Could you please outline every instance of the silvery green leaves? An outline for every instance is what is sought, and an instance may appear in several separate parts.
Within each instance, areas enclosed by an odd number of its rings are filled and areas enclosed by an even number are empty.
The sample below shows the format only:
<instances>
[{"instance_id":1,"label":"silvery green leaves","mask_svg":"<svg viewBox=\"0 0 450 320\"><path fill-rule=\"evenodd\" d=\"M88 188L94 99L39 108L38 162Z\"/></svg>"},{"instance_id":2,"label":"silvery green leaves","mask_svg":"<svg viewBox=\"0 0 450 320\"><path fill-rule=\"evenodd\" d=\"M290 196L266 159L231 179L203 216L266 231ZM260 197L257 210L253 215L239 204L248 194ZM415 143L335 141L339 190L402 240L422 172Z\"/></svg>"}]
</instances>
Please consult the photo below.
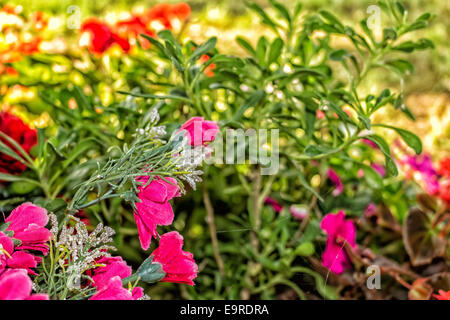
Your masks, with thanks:
<instances>
[{"instance_id":1,"label":"silvery green leaves","mask_svg":"<svg viewBox=\"0 0 450 320\"><path fill-rule=\"evenodd\" d=\"M153 262L154 257L153 255L144 260L144 261L133 275L123 279L122 282L125 285L132 283L136 281L141 281L145 282L150 283L158 282L164 278L166 274L163 270L161 264L157 262Z\"/></svg>"},{"instance_id":2,"label":"silvery green leaves","mask_svg":"<svg viewBox=\"0 0 450 320\"><path fill-rule=\"evenodd\" d=\"M137 195L140 182L136 179L140 176L158 176L162 177L167 176L176 176L180 174L191 173L189 172L182 172L174 160L174 155L178 152L176 149L178 142L174 139L166 143L160 139L165 133L165 128L162 126L156 126L159 116L156 108L151 108L144 117L143 128L137 130L134 141L130 145L124 144L122 148L114 148L114 154L110 153L109 159L103 163L98 162L96 171L85 181L77 186L77 190L70 203L68 209L71 214L79 210L91 206L107 199L116 198L120 198L128 202L134 207L134 203L139 200ZM88 194L96 194L95 199L88 201Z\"/></svg>"}]
</instances>

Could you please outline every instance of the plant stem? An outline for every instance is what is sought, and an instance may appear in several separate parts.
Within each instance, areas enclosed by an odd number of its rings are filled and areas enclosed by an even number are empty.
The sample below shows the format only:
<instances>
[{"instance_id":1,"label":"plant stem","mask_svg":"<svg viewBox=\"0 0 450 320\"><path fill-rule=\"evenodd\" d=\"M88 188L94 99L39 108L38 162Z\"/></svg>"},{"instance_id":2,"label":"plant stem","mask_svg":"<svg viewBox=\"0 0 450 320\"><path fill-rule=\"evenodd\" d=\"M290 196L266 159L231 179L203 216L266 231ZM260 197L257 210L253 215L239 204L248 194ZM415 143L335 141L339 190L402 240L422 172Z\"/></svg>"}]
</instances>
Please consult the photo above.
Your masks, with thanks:
<instances>
[{"instance_id":1,"label":"plant stem","mask_svg":"<svg viewBox=\"0 0 450 320\"><path fill-rule=\"evenodd\" d=\"M211 202L207 188L206 183L203 183L202 188L203 186L203 198L205 207L207 214L207 221L209 228L214 255L217 264L221 275L225 277L225 270L223 261L220 255L219 246L217 236L216 228L214 220L214 209Z\"/></svg>"}]
</instances>

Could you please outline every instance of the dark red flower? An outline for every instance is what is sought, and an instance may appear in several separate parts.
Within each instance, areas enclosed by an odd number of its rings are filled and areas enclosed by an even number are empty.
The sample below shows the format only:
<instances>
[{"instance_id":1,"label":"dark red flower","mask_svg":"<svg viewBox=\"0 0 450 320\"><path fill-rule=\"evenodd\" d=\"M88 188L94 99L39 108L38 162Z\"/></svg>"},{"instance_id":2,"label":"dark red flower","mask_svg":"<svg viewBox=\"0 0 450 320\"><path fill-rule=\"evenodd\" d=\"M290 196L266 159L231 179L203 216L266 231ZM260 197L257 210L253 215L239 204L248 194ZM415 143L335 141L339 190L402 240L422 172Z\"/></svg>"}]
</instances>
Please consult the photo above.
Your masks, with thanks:
<instances>
[{"instance_id":1,"label":"dark red flower","mask_svg":"<svg viewBox=\"0 0 450 320\"><path fill-rule=\"evenodd\" d=\"M129 52L130 46L127 40L115 34L107 24L93 18L85 21L81 28L82 35L86 33L90 34L89 49L92 53L101 54L104 52L114 44L118 44L125 52Z\"/></svg>"},{"instance_id":2,"label":"dark red flower","mask_svg":"<svg viewBox=\"0 0 450 320\"><path fill-rule=\"evenodd\" d=\"M20 118L5 112L0 112L0 131L7 135L16 141L25 151L29 153L32 147L37 144L37 131L29 128ZM12 174L20 174L27 168L24 164L5 154L1 153L0 156L0 172ZM4 139L0 138L1 141L16 151L14 147Z\"/></svg>"}]
</instances>

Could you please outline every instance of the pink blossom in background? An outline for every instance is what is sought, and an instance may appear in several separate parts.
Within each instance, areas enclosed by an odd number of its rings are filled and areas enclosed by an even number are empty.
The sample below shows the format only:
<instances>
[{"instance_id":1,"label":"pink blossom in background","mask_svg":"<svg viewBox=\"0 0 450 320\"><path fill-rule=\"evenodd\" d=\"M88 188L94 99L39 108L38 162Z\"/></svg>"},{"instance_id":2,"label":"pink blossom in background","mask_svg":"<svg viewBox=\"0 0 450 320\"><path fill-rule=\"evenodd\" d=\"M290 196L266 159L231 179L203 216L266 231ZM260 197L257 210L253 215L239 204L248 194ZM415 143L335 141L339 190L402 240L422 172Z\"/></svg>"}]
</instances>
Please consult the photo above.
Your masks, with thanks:
<instances>
[{"instance_id":1,"label":"pink blossom in background","mask_svg":"<svg viewBox=\"0 0 450 320\"><path fill-rule=\"evenodd\" d=\"M343 191L344 190L344 186L339 176L332 168L328 169L327 174L330 179L335 185L336 187L332 194L335 196L336 196L340 195Z\"/></svg>"},{"instance_id":2,"label":"pink blossom in background","mask_svg":"<svg viewBox=\"0 0 450 320\"><path fill-rule=\"evenodd\" d=\"M280 212L283 208L283 206L278 202L274 199L270 197L266 197L264 201L264 204L269 205L272 207L275 212Z\"/></svg>"},{"instance_id":3,"label":"pink blossom in background","mask_svg":"<svg viewBox=\"0 0 450 320\"><path fill-rule=\"evenodd\" d=\"M32 283L31 279L27 276L27 271L23 269L7 269L0 274L0 300L48 300L47 294L35 294L31 295L32 289Z\"/></svg>"},{"instance_id":4,"label":"pink blossom in background","mask_svg":"<svg viewBox=\"0 0 450 320\"><path fill-rule=\"evenodd\" d=\"M45 227L48 222L47 210L28 202L22 204L13 210L5 221L6 223L10 222L10 224L6 230L14 232L13 238L20 240L21 244L15 250L34 250L42 252L45 256L48 252L48 245L45 243L50 240L52 236L50 231Z\"/></svg>"},{"instance_id":5,"label":"pink blossom in background","mask_svg":"<svg viewBox=\"0 0 450 320\"><path fill-rule=\"evenodd\" d=\"M364 212L364 215L367 217L371 217L375 215L376 213L376 209L377 211L376 205L373 203L369 203Z\"/></svg>"},{"instance_id":6,"label":"pink blossom in background","mask_svg":"<svg viewBox=\"0 0 450 320\"><path fill-rule=\"evenodd\" d=\"M368 139L361 139L362 142L367 145L374 149L378 149L378 148L377 144L372 141Z\"/></svg>"},{"instance_id":7,"label":"pink blossom in background","mask_svg":"<svg viewBox=\"0 0 450 320\"><path fill-rule=\"evenodd\" d=\"M356 229L354 223L349 220L345 220L345 212L340 211L336 214L327 214L321 222L320 227L328 234L325 251L322 256L322 264L331 271L337 274L341 274L347 269L351 268L351 262L345 250L343 241L346 241L352 248L356 248Z\"/></svg>"},{"instance_id":8,"label":"pink blossom in background","mask_svg":"<svg viewBox=\"0 0 450 320\"><path fill-rule=\"evenodd\" d=\"M166 282L181 283L185 283L190 285L194 285L193 279L197 278L198 267L193 258L193 254L182 250L183 242L183 238L176 230L162 235L160 239L159 246L152 254L154 257L153 262L157 262L161 264L162 268L166 275L161 281Z\"/></svg>"},{"instance_id":9,"label":"pink blossom in background","mask_svg":"<svg viewBox=\"0 0 450 320\"><path fill-rule=\"evenodd\" d=\"M306 209L305 208L301 208L293 205L291 205L289 209L289 210L293 217L299 220L302 220L308 216L308 213Z\"/></svg>"},{"instance_id":10,"label":"pink blossom in background","mask_svg":"<svg viewBox=\"0 0 450 320\"><path fill-rule=\"evenodd\" d=\"M127 289L123 288L122 280L119 276L115 276L110 278L106 284L96 293L88 300L137 300L143 296L143 292L142 288L138 287L135 288L131 291Z\"/></svg>"},{"instance_id":11,"label":"pink blossom in background","mask_svg":"<svg viewBox=\"0 0 450 320\"><path fill-rule=\"evenodd\" d=\"M138 178L138 181L142 183L139 187L139 191L138 196L141 202L136 203L136 209L134 213L134 216L138 229L141 246L144 250L148 249L152 238L156 238L158 234L156 230L157 225L169 225L173 222L174 214L171 206L169 200L180 195L179 188L175 179L169 177L164 180L158 177L154 178L146 187L149 177L144 176Z\"/></svg>"},{"instance_id":12,"label":"pink blossom in background","mask_svg":"<svg viewBox=\"0 0 450 320\"><path fill-rule=\"evenodd\" d=\"M363 178L364 176L364 170L363 169L359 169L357 173L358 178Z\"/></svg>"},{"instance_id":13,"label":"pink blossom in background","mask_svg":"<svg viewBox=\"0 0 450 320\"><path fill-rule=\"evenodd\" d=\"M386 170L384 166L379 164L373 163L372 165L371 163L371 167L382 177L385 177L386 173Z\"/></svg>"},{"instance_id":14,"label":"pink blossom in background","mask_svg":"<svg viewBox=\"0 0 450 320\"><path fill-rule=\"evenodd\" d=\"M219 128L216 122L206 120L202 117L193 117L186 122L181 126L180 130L186 130L189 141L191 146L197 146L206 145L206 143L214 141L215 137L219 131Z\"/></svg>"},{"instance_id":15,"label":"pink blossom in background","mask_svg":"<svg viewBox=\"0 0 450 320\"><path fill-rule=\"evenodd\" d=\"M408 171L417 172L420 174L420 181L417 181L422 184L426 192L432 195L436 195L439 191L438 171L434 167L430 155L425 154L420 156L407 156L399 162L405 166L407 176L412 174Z\"/></svg>"}]
</instances>

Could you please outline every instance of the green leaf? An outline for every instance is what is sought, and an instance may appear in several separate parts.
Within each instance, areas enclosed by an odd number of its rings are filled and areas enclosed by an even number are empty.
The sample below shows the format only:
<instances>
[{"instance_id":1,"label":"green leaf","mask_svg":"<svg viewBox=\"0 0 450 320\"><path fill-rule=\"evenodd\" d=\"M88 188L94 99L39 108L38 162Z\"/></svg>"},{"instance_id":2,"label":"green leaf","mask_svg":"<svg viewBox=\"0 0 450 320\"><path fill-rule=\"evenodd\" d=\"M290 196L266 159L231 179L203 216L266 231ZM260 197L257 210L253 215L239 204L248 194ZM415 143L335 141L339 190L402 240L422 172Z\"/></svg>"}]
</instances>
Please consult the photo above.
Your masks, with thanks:
<instances>
[{"instance_id":1,"label":"green leaf","mask_svg":"<svg viewBox=\"0 0 450 320\"><path fill-rule=\"evenodd\" d=\"M310 192L316 196L319 201L324 202L324 200L316 190L311 186L309 184L306 180L305 177L301 171L299 169L298 173L299 179L302 186Z\"/></svg>"},{"instance_id":2,"label":"green leaf","mask_svg":"<svg viewBox=\"0 0 450 320\"><path fill-rule=\"evenodd\" d=\"M400 135L404 142L416 152L416 154L421 154L423 148L422 143L419 137L413 133L407 130L387 125L379 124L375 126L387 128L391 129L395 131Z\"/></svg>"},{"instance_id":3,"label":"green leaf","mask_svg":"<svg viewBox=\"0 0 450 320\"><path fill-rule=\"evenodd\" d=\"M268 56L267 65L270 66L270 64L278 60L280 56L283 49L284 43L282 39L280 38L276 38L272 43L270 47Z\"/></svg>"},{"instance_id":4,"label":"green leaf","mask_svg":"<svg viewBox=\"0 0 450 320\"><path fill-rule=\"evenodd\" d=\"M388 40L396 40L397 38L397 32L392 28L384 28L383 31L383 41L386 42Z\"/></svg>"},{"instance_id":5,"label":"green leaf","mask_svg":"<svg viewBox=\"0 0 450 320\"><path fill-rule=\"evenodd\" d=\"M270 4L274 7L283 18L288 22L289 26L293 25L292 24L292 20L288 11L285 6L284 6L280 3L274 0L270 0Z\"/></svg>"},{"instance_id":6,"label":"green leaf","mask_svg":"<svg viewBox=\"0 0 450 320\"><path fill-rule=\"evenodd\" d=\"M386 166L388 173L393 176L397 176L398 174L398 169L394 161L391 156L390 148L387 142L381 137L377 135L367 136L366 138L377 144L381 151L385 156Z\"/></svg>"},{"instance_id":7,"label":"green leaf","mask_svg":"<svg viewBox=\"0 0 450 320\"><path fill-rule=\"evenodd\" d=\"M137 268L136 274L140 279L141 280L145 282L150 283L156 282L161 280L165 277L166 273L163 271L162 266L161 264L157 262L153 263L154 256L152 255L144 261L138 269Z\"/></svg>"},{"instance_id":8,"label":"green leaf","mask_svg":"<svg viewBox=\"0 0 450 320\"><path fill-rule=\"evenodd\" d=\"M381 189L383 186L383 181L379 173L371 167L363 164L360 164L364 173L364 177L369 186L374 189Z\"/></svg>"},{"instance_id":9,"label":"green leaf","mask_svg":"<svg viewBox=\"0 0 450 320\"><path fill-rule=\"evenodd\" d=\"M261 18L262 19L262 23L267 25L271 27L274 31L277 31L277 25L265 12L260 6L255 3L248 4L247 2L247 6L252 10L258 14Z\"/></svg>"},{"instance_id":10,"label":"green leaf","mask_svg":"<svg viewBox=\"0 0 450 320\"><path fill-rule=\"evenodd\" d=\"M425 50L429 48L434 48L434 45L432 41L428 39L423 38L416 42L410 41L406 41L398 45L393 47L394 50L397 50L405 52L411 52L415 50Z\"/></svg>"},{"instance_id":11,"label":"green leaf","mask_svg":"<svg viewBox=\"0 0 450 320\"><path fill-rule=\"evenodd\" d=\"M385 62L386 65L388 66L400 75L411 74L414 72L414 66L409 61L401 59L396 59L398 60L394 60Z\"/></svg>"},{"instance_id":12,"label":"green leaf","mask_svg":"<svg viewBox=\"0 0 450 320\"><path fill-rule=\"evenodd\" d=\"M263 36L258 40L256 50L256 54L258 61L261 66L265 66L266 59L265 58L267 54L268 44L268 40Z\"/></svg>"},{"instance_id":13,"label":"green leaf","mask_svg":"<svg viewBox=\"0 0 450 320\"><path fill-rule=\"evenodd\" d=\"M324 10L320 10L319 13L324 19L331 24L340 32L345 32L345 30L344 26L333 14L328 11Z\"/></svg>"},{"instance_id":14,"label":"green leaf","mask_svg":"<svg viewBox=\"0 0 450 320\"><path fill-rule=\"evenodd\" d=\"M257 90L253 92L253 93L244 103L236 112L233 117L232 121L239 121L241 117L242 117L246 110L257 105L265 96L265 91L263 90Z\"/></svg>"},{"instance_id":15,"label":"green leaf","mask_svg":"<svg viewBox=\"0 0 450 320\"><path fill-rule=\"evenodd\" d=\"M237 38L236 36L236 42L242 47L249 53L253 56L256 57L256 52L255 50L247 40L242 37L238 36Z\"/></svg>"},{"instance_id":16,"label":"green leaf","mask_svg":"<svg viewBox=\"0 0 450 320\"><path fill-rule=\"evenodd\" d=\"M352 55L346 50L344 49L340 49L332 52L331 53L329 56L330 59L334 61L340 61L344 60Z\"/></svg>"},{"instance_id":17,"label":"green leaf","mask_svg":"<svg viewBox=\"0 0 450 320\"><path fill-rule=\"evenodd\" d=\"M192 64L193 63L198 60L201 56L209 52L215 48L217 41L217 39L218 38L214 37L209 39L204 43L199 46L188 59L188 63Z\"/></svg>"}]
</instances>

